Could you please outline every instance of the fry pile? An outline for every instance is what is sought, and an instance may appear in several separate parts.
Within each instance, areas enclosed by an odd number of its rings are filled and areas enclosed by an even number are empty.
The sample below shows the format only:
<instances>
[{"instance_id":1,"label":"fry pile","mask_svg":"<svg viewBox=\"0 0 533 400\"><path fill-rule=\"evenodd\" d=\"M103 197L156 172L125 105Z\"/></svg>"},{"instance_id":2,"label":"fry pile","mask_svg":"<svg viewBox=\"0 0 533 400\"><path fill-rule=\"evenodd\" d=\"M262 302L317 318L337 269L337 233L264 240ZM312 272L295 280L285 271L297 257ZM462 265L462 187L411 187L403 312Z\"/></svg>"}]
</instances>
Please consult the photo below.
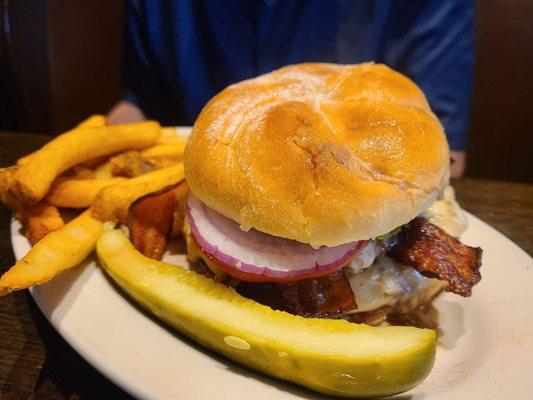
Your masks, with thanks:
<instances>
[{"instance_id":1,"label":"fry pile","mask_svg":"<svg viewBox=\"0 0 533 400\"><path fill-rule=\"evenodd\" d=\"M0 201L11 209L23 228L24 233L32 245L32 250L0 277L0 295L49 281L63 271L77 265L91 254L105 225L125 224L129 229L132 239L143 253L154 258L161 258L168 236L179 231L173 228L181 219L179 206L186 191L182 161L186 139L175 136L175 128L162 128L155 120L129 124L107 126L104 116L94 115L70 131L58 136L40 149L19 159L14 167L0 168ZM64 208L80 210L80 214L66 224L60 213Z\"/></svg>"}]
</instances>

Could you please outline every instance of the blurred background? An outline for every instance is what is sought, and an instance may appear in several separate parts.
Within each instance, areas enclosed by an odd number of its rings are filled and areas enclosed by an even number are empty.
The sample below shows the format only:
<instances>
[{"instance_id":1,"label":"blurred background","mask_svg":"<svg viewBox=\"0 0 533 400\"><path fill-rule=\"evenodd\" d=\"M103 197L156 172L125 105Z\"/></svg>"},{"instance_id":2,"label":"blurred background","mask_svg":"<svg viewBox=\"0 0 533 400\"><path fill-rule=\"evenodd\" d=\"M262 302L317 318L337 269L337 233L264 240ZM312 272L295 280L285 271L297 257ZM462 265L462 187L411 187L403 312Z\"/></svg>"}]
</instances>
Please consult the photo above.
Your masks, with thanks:
<instances>
[{"instance_id":1,"label":"blurred background","mask_svg":"<svg viewBox=\"0 0 533 400\"><path fill-rule=\"evenodd\" d=\"M24 132L57 134L65 131L90 114L105 113L122 98L122 58L124 7L123 0L0 0L0 111L0 130L20 131L22 141ZM529 118L533 112L533 0L477 0L476 5L476 24L474 84L467 150L468 158L465 176L533 183L533 170L530 154L533 150L533 128Z\"/></svg>"}]
</instances>

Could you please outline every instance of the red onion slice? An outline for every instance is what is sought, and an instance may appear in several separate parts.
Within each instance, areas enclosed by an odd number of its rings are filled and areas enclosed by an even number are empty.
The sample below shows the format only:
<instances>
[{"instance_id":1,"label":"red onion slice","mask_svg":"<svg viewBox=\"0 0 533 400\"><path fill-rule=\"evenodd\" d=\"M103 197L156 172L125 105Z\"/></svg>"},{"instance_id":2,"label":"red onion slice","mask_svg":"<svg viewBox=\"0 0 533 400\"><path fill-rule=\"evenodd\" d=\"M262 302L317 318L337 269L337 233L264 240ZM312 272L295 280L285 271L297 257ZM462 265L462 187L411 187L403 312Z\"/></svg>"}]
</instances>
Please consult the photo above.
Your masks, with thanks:
<instances>
[{"instance_id":1,"label":"red onion slice","mask_svg":"<svg viewBox=\"0 0 533 400\"><path fill-rule=\"evenodd\" d=\"M185 212L193 234L196 240L203 250L220 262L245 273L260 275L274 279L293 279L297 277L303 278L308 275L327 274L340 268L356 255L366 242L354 242L334 247L322 247L315 249L308 244L263 233L252 228L248 231L241 230L238 223L209 208L189 192Z\"/></svg>"}]
</instances>

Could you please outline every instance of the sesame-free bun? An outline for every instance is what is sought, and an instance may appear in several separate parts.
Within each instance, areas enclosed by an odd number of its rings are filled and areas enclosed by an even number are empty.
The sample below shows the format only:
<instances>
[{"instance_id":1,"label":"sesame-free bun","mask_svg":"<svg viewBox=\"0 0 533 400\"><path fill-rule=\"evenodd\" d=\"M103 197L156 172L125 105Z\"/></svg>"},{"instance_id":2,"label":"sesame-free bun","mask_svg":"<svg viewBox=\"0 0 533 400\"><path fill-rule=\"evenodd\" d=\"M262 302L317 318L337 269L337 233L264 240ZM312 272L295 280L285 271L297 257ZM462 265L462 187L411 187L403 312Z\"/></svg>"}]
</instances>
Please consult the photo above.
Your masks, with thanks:
<instances>
[{"instance_id":1,"label":"sesame-free bun","mask_svg":"<svg viewBox=\"0 0 533 400\"><path fill-rule=\"evenodd\" d=\"M427 208L447 183L449 175L449 150L442 127L430 108L422 91L408 78L384 65L369 63L350 65L308 63L285 67L267 74L229 86L209 101L197 119L186 147L184 162L186 178L191 191L208 206L239 223L245 231L250 228L317 246L333 246L353 241L374 238L410 221Z\"/></svg>"}]
</instances>

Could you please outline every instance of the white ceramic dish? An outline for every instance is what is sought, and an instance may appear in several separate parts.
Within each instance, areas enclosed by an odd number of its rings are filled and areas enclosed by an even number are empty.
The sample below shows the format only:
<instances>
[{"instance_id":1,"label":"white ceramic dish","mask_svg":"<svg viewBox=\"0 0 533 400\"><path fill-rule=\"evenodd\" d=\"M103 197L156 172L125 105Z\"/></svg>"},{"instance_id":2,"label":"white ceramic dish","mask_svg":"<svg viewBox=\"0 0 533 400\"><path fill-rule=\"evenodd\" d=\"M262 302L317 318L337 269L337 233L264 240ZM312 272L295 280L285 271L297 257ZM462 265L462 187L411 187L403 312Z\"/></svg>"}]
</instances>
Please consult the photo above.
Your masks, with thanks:
<instances>
[{"instance_id":1,"label":"white ceramic dish","mask_svg":"<svg viewBox=\"0 0 533 400\"><path fill-rule=\"evenodd\" d=\"M61 335L89 362L111 380L135 397L145 399L297 399L320 399L324 397L301 388L252 372L202 348L157 322L127 299L104 275L92 258L46 284L33 288L31 292L41 310ZM466 299L447 293L440 296L436 302L443 334L440 339L434 369L424 383L398 398L408 399L533 399L533 380L531 374L533 363L533 262L530 256L501 234L472 215L468 214L469 228L462 238L465 243L482 247L484 251L481 283L474 288L472 297ZM21 232L19 222L13 221L11 228L13 247L18 260L31 248ZM178 263L185 263L185 256L173 255L166 259Z\"/></svg>"}]
</instances>

